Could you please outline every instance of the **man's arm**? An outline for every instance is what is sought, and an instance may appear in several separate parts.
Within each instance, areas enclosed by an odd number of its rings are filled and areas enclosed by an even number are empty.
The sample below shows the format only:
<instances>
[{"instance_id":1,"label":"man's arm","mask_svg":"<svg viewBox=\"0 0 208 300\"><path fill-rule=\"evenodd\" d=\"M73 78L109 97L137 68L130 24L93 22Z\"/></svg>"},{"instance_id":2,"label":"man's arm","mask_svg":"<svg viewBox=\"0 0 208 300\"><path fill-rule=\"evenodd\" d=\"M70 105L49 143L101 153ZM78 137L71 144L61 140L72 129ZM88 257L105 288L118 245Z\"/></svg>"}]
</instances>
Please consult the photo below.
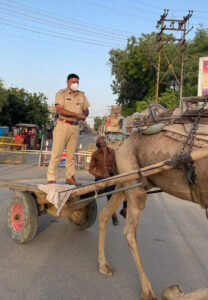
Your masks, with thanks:
<instances>
[{"instance_id":1,"label":"man's arm","mask_svg":"<svg viewBox=\"0 0 208 300\"><path fill-rule=\"evenodd\" d=\"M91 159L89 167L89 173L95 176L96 178L98 175L96 169L96 159L94 153L93 153L91 157Z\"/></svg>"},{"instance_id":2,"label":"man's arm","mask_svg":"<svg viewBox=\"0 0 208 300\"><path fill-rule=\"evenodd\" d=\"M83 106L82 110L83 108L83 113L85 116L86 118L89 114L89 109L88 108L90 105L87 99L87 98L83 92Z\"/></svg>"},{"instance_id":3,"label":"man's arm","mask_svg":"<svg viewBox=\"0 0 208 300\"><path fill-rule=\"evenodd\" d=\"M58 114L66 117L74 117L78 119L79 120L83 120L83 122L86 118L86 117L83 112L83 114L80 114L72 112L65 110L61 104L56 104L56 110Z\"/></svg>"},{"instance_id":4,"label":"man's arm","mask_svg":"<svg viewBox=\"0 0 208 300\"><path fill-rule=\"evenodd\" d=\"M89 114L89 109L88 108L84 110L83 113L86 118Z\"/></svg>"}]
</instances>

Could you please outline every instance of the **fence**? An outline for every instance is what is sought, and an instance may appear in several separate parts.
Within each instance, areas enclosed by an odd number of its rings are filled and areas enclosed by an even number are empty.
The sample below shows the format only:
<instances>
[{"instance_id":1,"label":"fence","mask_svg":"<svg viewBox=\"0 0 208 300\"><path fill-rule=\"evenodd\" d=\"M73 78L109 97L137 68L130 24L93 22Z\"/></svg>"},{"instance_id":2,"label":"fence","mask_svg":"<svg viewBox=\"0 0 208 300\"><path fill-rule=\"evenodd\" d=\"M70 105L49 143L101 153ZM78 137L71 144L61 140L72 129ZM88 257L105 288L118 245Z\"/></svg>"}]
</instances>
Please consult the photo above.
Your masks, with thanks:
<instances>
[{"instance_id":1,"label":"fence","mask_svg":"<svg viewBox=\"0 0 208 300\"><path fill-rule=\"evenodd\" d=\"M25 161L26 154L27 155L36 155L39 157L38 160L38 165L41 166L48 166L49 158L50 154L51 156L51 151L45 150L26 150L26 145L18 144L12 144L10 145L14 148L13 149L9 147L9 144L7 144L7 147L1 147L2 146L0 143L0 162L11 163L21 163ZM83 150L77 149L75 153L75 166L80 169L84 168L88 169L89 162L90 162L92 152ZM16 159L11 160L11 156L15 157L16 154ZM62 162L61 166L65 166L64 162L63 164ZM21 146L21 150L17 148ZM87 160L85 159L88 158Z\"/></svg>"},{"instance_id":2,"label":"fence","mask_svg":"<svg viewBox=\"0 0 208 300\"><path fill-rule=\"evenodd\" d=\"M17 143L16 139L13 137L0 137L0 162L11 163L15 163L15 164L24 162L25 160L25 153L21 151L27 150L26 149L26 145L21 143Z\"/></svg>"},{"instance_id":3,"label":"fence","mask_svg":"<svg viewBox=\"0 0 208 300\"><path fill-rule=\"evenodd\" d=\"M51 151L48 151L48 145L47 140L45 150L43 150L43 138L41 144L41 150L26 150L26 144L17 143L18 141L17 139L10 137L0 137L0 162L15 163L21 163L25 161L25 155L36 155L39 157L38 162L38 166L47 166L49 160L47 157L51 155ZM75 150L75 166L80 169L89 169L89 166L92 154L97 148L95 143L89 143L88 150L82 150L82 146ZM115 143L109 142L108 144L110 148L117 149L120 143ZM65 162L63 162L59 165L65 166Z\"/></svg>"}]
</instances>

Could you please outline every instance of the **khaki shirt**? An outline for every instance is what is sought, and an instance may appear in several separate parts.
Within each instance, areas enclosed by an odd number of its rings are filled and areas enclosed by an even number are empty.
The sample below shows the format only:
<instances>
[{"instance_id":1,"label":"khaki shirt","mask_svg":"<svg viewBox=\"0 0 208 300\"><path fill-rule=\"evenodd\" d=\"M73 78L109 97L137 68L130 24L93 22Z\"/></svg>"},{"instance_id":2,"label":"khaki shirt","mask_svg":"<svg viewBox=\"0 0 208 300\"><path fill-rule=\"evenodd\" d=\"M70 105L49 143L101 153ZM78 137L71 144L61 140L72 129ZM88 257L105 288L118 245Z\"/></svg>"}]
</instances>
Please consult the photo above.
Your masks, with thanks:
<instances>
[{"instance_id":1,"label":"khaki shirt","mask_svg":"<svg viewBox=\"0 0 208 300\"><path fill-rule=\"evenodd\" d=\"M76 113L82 114L90 105L84 93L85 92L78 91L74 93L73 93L67 88L59 91L58 92L56 95L55 105L56 104L60 104L65 110ZM73 117L60 116L67 120L77 121L77 119Z\"/></svg>"},{"instance_id":2,"label":"khaki shirt","mask_svg":"<svg viewBox=\"0 0 208 300\"><path fill-rule=\"evenodd\" d=\"M95 176L95 177L102 176L107 173L112 172L114 167L115 161L115 151L112 149L108 147L107 148L105 152L105 153L100 149L99 149L92 153L92 155L89 168L89 173Z\"/></svg>"}]
</instances>

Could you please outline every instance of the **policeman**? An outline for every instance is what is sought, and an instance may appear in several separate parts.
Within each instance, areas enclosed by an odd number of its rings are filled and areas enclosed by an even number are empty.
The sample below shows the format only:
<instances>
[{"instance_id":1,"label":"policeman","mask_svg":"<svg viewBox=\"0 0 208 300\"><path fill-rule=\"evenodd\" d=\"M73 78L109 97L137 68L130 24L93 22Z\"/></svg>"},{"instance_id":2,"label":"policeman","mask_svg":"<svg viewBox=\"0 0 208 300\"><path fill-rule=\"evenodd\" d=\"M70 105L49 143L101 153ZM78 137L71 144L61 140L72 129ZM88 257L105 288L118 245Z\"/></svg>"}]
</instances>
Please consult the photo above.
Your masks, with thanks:
<instances>
[{"instance_id":1,"label":"policeman","mask_svg":"<svg viewBox=\"0 0 208 300\"><path fill-rule=\"evenodd\" d=\"M67 78L67 88L59 91L56 95L56 99L55 103L57 112L59 116L53 132L53 141L52 152L47 174L48 183L56 183L56 173L61 154L66 144L66 184L81 185L74 177L75 173L75 166L74 155L76 147L79 134L79 122L85 120L89 113L88 108L90 105L84 93L85 92L78 91L79 83L79 77L75 74L70 74Z\"/></svg>"}]
</instances>

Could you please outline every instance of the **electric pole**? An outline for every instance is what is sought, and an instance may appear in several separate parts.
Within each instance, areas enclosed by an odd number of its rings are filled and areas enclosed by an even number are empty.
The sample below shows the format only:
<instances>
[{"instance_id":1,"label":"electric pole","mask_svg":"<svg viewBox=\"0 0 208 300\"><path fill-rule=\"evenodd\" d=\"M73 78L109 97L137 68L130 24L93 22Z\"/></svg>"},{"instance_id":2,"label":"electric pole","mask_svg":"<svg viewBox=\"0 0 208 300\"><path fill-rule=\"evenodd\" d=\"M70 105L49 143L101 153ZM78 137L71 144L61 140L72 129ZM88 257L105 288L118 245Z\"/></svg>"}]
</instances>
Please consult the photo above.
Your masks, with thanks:
<instances>
[{"instance_id":1,"label":"electric pole","mask_svg":"<svg viewBox=\"0 0 208 300\"><path fill-rule=\"evenodd\" d=\"M169 9L165 9L163 15L161 15L160 19L157 23L156 27L160 29L160 32L157 34L156 41L158 45L158 60L157 69L156 92L156 102L158 102L159 94L159 88L161 84L170 84L170 82L166 82L164 81L168 73L172 72L174 79L173 84L180 89L180 101L182 100L183 94L183 84L184 62L184 52L186 48L186 35L193 29L193 25L189 30L189 26L186 24L193 14L193 10L189 10L188 14L181 19L168 18ZM167 51L165 51L164 46L170 41L175 42L175 52L173 58L170 59L168 56ZM161 76L161 63L163 59L168 65L167 69L163 76ZM174 65L177 59L180 59L180 71L177 75ZM165 31L170 31L175 34L171 35L164 35ZM177 32L181 34L179 38L177 35Z\"/></svg>"}]
</instances>

